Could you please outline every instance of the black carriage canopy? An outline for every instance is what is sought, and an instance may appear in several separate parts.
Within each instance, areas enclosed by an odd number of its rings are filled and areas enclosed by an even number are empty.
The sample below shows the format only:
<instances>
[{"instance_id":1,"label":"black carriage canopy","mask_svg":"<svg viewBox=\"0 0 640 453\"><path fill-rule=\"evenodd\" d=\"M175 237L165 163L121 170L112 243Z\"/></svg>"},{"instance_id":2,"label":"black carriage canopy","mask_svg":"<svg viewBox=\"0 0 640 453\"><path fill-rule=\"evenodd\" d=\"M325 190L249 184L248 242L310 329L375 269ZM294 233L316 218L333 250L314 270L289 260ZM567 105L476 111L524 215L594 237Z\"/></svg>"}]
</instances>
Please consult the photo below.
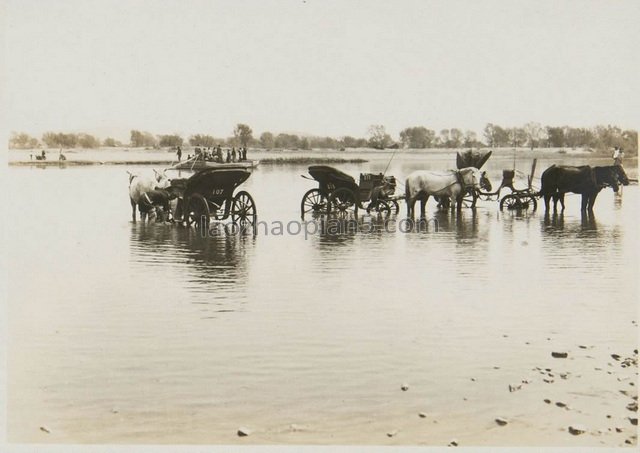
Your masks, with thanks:
<instances>
[{"instance_id":1,"label":"black carriage canopy","mask_svg":"<svg viewBox=\"0 0 640 453\"><path fill-rule=\"evenodd\" d=\"M463 152L457 152L456 161L457 168L460 169L468 167L474 167L480 169L487 161L492 154L492 150L468 150Z\"/></svg>"},{"instance_id":2,"label":"black carriage canopy","mask_svg":"<svg viewBox=\"0 0 640 453\"><path fill-rule=\"evenodd\" d=\"M358 186L357 185L354 178L347 174L333 167L321 165L317 165L308 167L308 171L311 176L320 183L321 188L326 189L330 184L335 188L340 188L344 187L352 190L356 190Z\"/></svg>"},{"instance_id":3,"label":"black carriage canopy","mask_svg":"<svg viewBox=\"0 0 640 453\"><path fill-rule=\"evenodd\" d=\"M184 184L184 192L187 196L194 193L199 193L206 197L210 197L218 195L228 196L241 184L249 178L251 171L245 168L236 167L234 168L208 168L199 171L186 180Z\"/></svg>"}]
</instances>

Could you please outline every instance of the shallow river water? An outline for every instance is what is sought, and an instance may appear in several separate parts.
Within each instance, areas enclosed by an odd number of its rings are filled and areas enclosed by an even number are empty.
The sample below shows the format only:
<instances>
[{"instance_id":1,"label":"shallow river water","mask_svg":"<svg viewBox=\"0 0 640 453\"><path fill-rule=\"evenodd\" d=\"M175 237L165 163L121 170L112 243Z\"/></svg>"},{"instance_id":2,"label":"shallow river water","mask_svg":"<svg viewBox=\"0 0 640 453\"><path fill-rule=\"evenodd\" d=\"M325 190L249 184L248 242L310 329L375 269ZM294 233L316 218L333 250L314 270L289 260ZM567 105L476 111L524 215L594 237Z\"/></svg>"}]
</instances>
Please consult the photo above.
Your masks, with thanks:
<instances>
[{"instance_id":1,"label":"shallow river water","mask_svg":"<svg viewBox=\"0 0 640 453\"><path fill-rule=\"evenodd\" d=\"M500 212L496 201L480 201L477 210L464 209L460 215L438 211L431 200L426 210L439 226L424 232L381 231L338 235L273 233L271 226L254 236L223 235L203 239L195 230L169 225L132 223L124 166L92 166L79 168L8 168L9 187L21 187L9 199L9 238L7 434L10 442L233 444L237 443L388 444L442 445L460 429L473 432L472 444L494 444L491 429L468 422L487 415L491 426L495 409L513 416L536 412L532 402L508 400L506 386L548 359L551 349L576 350L581 343L629 353L637 346L637 306L638 186L625 186L621 197L606 188L598 197L593 218L580 216L579 197L568 196L565 214L545 216L543 207L529 213ZM254 196L260 219L270 225L298 220L301 196L315 184L300 177L306 166L263 166L242 187ZM395 159L388 172L402 178L416 168L448 168L450 160ZM432 434L406 426L407 436L387 434L417 420L420 411L451 425ZM360 171L383 171L388 160L379 158L364 164L336 165L356 178ZM510 159L492 158L487 167L494 185L499 184L502 169L514 165ZM604 404L616 387L593 383L593 406ZM530 442L553 428L542 422L526 424ZM237 437L240 426L251 431L249 438ZM517 167L526 173L531 162L522 160ZM376 222L375 216L361 215L361 222ZM537 174L550 163L540 161ZM397 221L406 215L403 202Z\"/></svg>"}]
</instances>

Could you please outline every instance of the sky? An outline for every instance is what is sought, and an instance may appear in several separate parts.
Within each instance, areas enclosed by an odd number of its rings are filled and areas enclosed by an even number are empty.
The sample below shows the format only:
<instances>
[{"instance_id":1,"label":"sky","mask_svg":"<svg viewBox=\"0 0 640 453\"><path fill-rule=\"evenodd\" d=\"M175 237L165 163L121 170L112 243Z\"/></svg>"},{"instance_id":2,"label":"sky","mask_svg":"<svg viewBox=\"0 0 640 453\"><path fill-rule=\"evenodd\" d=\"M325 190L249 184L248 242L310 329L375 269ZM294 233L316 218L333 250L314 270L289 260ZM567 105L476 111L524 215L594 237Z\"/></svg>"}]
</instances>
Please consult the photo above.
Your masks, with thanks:
<instances>
[{"instance_id":1,"label":"sky","mask_svg":"<svg viewBox=\"0 0 640 453\"><path fill-rule=\"evenodd\" d=\"M382 124L394 138L406 127L423 126L436 130L455 127L480 133L488 122L507 127L519 126L532 121L547 125L583 127L605 124L637 129L640 117L638 60L640 1L539 1L326 0L179 0L4 0L3 120L9 130L39 135L47 131L84 132L128 141L131 128L162 134L230 136L236 123L250 124L256 136L265 131L319 135L364 137L371 124Z\"/></svg>"}]
</instances>

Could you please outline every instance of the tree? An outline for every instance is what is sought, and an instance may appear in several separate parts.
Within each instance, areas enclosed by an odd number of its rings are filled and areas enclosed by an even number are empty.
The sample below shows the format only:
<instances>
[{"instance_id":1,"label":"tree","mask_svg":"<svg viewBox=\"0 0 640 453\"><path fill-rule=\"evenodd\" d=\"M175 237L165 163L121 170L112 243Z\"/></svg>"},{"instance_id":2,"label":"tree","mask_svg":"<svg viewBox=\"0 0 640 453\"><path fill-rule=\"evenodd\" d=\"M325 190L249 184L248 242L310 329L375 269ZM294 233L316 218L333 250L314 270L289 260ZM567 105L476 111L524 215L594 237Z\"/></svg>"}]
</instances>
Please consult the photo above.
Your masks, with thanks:
<instances>
[{"instance_id":1,"label":"tree","mask_svg":"<svg viewBox=\"0 0 640 453\"><path fill-rule=\"evenodd\" d=\"M462 131L456 128L452 128L450 131L450 147L454 148L458 148L462 145L463 139L463 135Z\"/></svg>"},{"instance_id":2,"label":"tree","mask_svg":"<svg viewBox=\"0 0 640 453\"><path fill-rule=\"evenodd\" d=\"M391 137L387 134L384 125L371 125L368 130L370 138L369 139L369 146L376 149L384 149L389 146L392 142Z\"/></svg>"},{"instance_id":3,"label":"tree","mask_svg":"<svg viewBox=\"0 0 640 453\"><path fill-rule=\"evenodd\" d=\"M136 130L131 130L131 147L153 147L157 146L157 141L155 137L151 134L147 132L143 132Z\"/></svg>"},{"instance_id":4,"label":"tree","mask_svg":"<svg viewBox=\"0 0 640 453\"><path fill-rule=\"evenodd\" d=\"M484 129L484 134L488 147L502 147L509 146L510 140L509 136L508 131L497 125L490 123L488 123Z\"/></svg>"},{"instance_id":5,"label":"tree","mask_svg":"<svg viewBox=\"0 0 640 453\"><path fill-rule=\"evenodd\" d=\"M431 147L435 137L435 131L420 126L418 127L413 127L407 128L400 132L400 140L403 146L414 149L422 149Z\"/></svg>"},{"instance_id":6,"label":"tree","mask_svg":"<svg viewBox=\"0 0 640 453\"><path fill-rule=\"evenodd\" d=\"M252 135L253 131L248 125L239 123L235 127L233 132L234 136L240 145L246 147L251 140L253 139Z\"/></svg>"},{"instance_id":7,"label":"tree","mask_svg":"<svg viewBox=\"0 0 640 453\"><path fill-rule=\"evenodd\" d=\"M533 122L529 122L524 125L523 128L525 134L525 138L526 142L532 151L538 145L544 136L544 130L540 124Z\"/></svg>"},{"instance_id":8,"label":"tree","mask_svg":"<svg viewBox=\"0 0 640 453\"><path fill-rule=\"evenodd\" d=\"M300 139L297 135L280 133L275 139L275 147L277 148L292 149L296 149L300 148Z\"/></svg>"},{"instance_id":9,"label":"tree","mask_svg":"<svg viewBox=\"0 0 640 453\"><path fill-rule=\"evenodd\" d=\"M42 135L42 140L48 147L53 148L57 147L68 148L74 148L78 143L78 138L76 134L55 133L51 132L47 132Z\"/></svg>"},{"instance_id":10,"label":"tree","mask_svg":"<svg viewBox=\"0 0 640 453\"><path fill-rule=\"evenodd\" d=\"M518 147L525 143L526 139L526 134L523 128L514 127L506 130L508 136L509 144L514 147Z\"/></svg>"},{"instance_id":11,"label":"tree","mask_svg":"<svg viewBox=\"0 0 640 453\"><path fill-rule=\"evenodd\" d=\"M262 147L266 149L270 149L274 147L275 143L274 135L270 132L263 132L260 137L260 143Z\"/></svg>"},{"instance_id":12,"label":"tree","mask_svg":"<svg viewBox=\"0 0 640 453\"><path fill-rule=\"evenodd\" d=\"M39 143L37 139L32 137L25 133L20 133L12 132L9 142L9 149L32 149L38 147Z\"/></svg>"},{"instance_id":13,"label":"tree","mask_svg":"<svg viewBox=\"0 0 640 453\"><path fill-rule=\"evenodd\" d=\"M440 132L439 137L439 141L442 147L449 147L450 143L450 130L448 129L442 129Z\"/></svg>"},{"instance_id":14,"label":"tree","mask_svg":"<svg viewBox=\"0 0 640 453\"><path fill-rule=\"evenodd\" d=\"M547 126L546 128L548 139L548 145L551 147L561 147L565 146L564 129L560 127L555 127Z\"/></svg>"},{"instance_id":15,"label":"tree","mask_svg":"<svg viewBox=\"0 0 640 453\"><path fill-rule=\"evenodd\" d=\"M89 149L96 148L100 146L100 141L95 137L88 134L82 133L77 135L77 145L81 147L81 148L85 148Z\"/></svg>"},{"instance_id":16,"label":"tree","mask_svg":"<svg viewBox=\"0 0 640 453\"><path fill-rule=\"evenodd\" d=\"M172 135L159 135L159 147L169 147L174 148L183 145L183 138L176 134Z\"/></svg>"},{"instance_id":17,"label":"tree","mask_svg":"<svg viewBox=\"0 0 640 453\"><path fill-rule=\"evenodd\" d=\"M222 141L215 138L213 136L200 134L196 134L189 138L189 144L192 146L213 147Z\"/></svg>"},{"instance_id":18,"label":"tree","mask_svg":"<svg viewBox=\"0 0 640 453\"><path fill-rule=\"evenodd\" d=\"M468 130L464 133L463 144L466 147L477 147L481 145L478 141L476 132L469 130Z\"/></svg>"},{"instance_id":19,"label":"tree","mask_svg":"<svg viewBox=\"0 0 640 453\"><path fill-rule=\"evenodd\" d=\"M122 146L122 143L121 142L114 139L115 138L107 137L103 142L103 146L108 147L118 147Z\"/></svg>"}]
</instances>

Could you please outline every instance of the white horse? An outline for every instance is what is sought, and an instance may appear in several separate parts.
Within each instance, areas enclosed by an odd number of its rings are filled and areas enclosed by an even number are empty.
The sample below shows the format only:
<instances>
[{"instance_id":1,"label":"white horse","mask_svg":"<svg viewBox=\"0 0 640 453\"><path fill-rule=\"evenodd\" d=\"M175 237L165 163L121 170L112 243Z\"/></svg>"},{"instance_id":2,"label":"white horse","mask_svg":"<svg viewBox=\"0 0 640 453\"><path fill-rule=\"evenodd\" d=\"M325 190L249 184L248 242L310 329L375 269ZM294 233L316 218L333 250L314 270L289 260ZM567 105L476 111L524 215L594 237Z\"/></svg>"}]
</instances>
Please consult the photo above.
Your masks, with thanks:
<instances>
[{"instance_id":1,"label":"white horse","mask_svg":"<svg viewBox=\"0 0 640 453\"><path fill-rule=\"evenodd\" d=\"M134 174L128 171L127 172L129 176L129 193L132 210L132 218L133 222L136 222L136 208L141 196L147 192L156 189L163 189L169 187L170 181L167 177L164 170L160 171L154 169L154 176L148 175L142 175Z\"/></svg>"},{"instance_id":2,"label":"white horse","mask_svg":"<svg viewBox=\"0 0 640 453\"><path fill-rule=\"evenodd\" d=\"M417 200L421 200L421 216L425 217L425 206L429 196L445 197L449 197L452 201L451 207L461 211L462 203L462 199L469 189L477 190L486 187L490 187L490 183L485 173L474 167L468 167L458 170L451 170L443 172L426 171L424 170L415 171L406 178L405 187L405 197L407 205L407 213L410 218L414 213L414 205Z\"/></svg>"}]
</instances>

